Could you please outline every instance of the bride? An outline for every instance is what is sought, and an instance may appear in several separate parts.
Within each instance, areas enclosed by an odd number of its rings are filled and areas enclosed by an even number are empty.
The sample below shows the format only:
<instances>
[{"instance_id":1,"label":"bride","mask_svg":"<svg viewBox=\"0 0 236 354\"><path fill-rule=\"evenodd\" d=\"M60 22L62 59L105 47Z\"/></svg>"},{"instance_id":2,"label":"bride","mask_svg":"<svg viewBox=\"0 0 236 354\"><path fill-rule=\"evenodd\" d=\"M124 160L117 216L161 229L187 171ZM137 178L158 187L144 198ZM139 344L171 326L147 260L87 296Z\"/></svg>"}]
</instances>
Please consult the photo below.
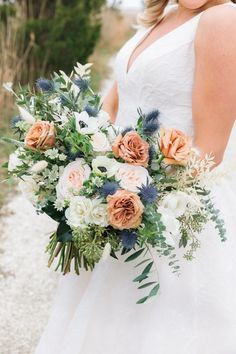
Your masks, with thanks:
<instances>
[{"instance_id":1,"label":"bride","mask_svg":"<svg viewBox=\"0 0 236 354\"><path fill-rule=\"evenodd\" d=\"M193 262L180 260L182 273L179 278L173 275L165 264L165 259L156 259L160 279L161 291L158 297L153 302L146 305L136 305L137 291L131 282L135 275L133 265L117 261L110 257L107 261L101 261L93 273L85 272L79 277L73 274L61 278L56 298L49 322L38 346L34 354L236 354L236 348L236 186L232 185L236 174L236 164L232 155L234 148L233 127L236 115L236 4L222 0L179 0L178 4L168 6L168 0L146 0L146 10L140 17L140 26L136 34L125 45L118 54L116 64L116 82L104 101L103 108L109 112L116 125L125 126L135 124L136 110L139 106L145 113L157 108L161 113L161 123L167 127L177 128L194 136L195 145L202 154L212 152L215 157L216 167L212 173L212 190L227 226L227 242L222 245L218 239L215 231L210 224L201 236L202 246Z\"/></svg>"}]
</instances>

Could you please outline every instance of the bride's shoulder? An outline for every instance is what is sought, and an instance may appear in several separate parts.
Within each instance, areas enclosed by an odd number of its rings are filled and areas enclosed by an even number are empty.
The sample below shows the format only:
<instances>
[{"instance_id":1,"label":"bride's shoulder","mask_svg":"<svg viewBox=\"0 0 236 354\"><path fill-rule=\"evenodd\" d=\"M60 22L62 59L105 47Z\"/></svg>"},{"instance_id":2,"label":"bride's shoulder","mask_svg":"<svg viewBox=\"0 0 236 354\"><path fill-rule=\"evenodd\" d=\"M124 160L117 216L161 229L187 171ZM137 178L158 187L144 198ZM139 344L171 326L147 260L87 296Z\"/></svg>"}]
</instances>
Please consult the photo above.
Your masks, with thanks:
<instances>
[{"instance_id":1,"label":"bride's shoulder","mask_svg":"<svg viewBox=\"0 0 236 354\"><path fill-rule=\"evenodd\" d=\"M209 42L209 45L215 45L212 41L216 40L219 42L222 40L228 40L232 38L235 43L236 19L236 5L232 4L223 4L211 7L202 13L199 23L197 31L196 42L200 41Z\"/></svg>"}]
</instances>

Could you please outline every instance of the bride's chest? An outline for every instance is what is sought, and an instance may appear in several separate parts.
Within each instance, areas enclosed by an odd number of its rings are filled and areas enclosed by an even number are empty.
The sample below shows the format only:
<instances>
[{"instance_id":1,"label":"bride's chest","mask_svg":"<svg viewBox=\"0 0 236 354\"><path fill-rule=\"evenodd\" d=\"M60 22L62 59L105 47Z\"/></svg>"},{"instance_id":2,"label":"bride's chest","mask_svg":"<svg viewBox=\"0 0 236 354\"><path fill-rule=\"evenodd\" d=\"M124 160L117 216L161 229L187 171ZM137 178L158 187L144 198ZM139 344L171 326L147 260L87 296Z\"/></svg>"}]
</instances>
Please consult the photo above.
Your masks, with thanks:
<instances>
[{"instance_id":1,"label":"bride's chest","mask_svg":"<svg viewBox=\"0 0 236 354\"><path fill-rule=\"evenodd\" d=\"M189 29L187 25L184 31L178 32L165 36L145 49L136 56L131 65L130 60L139 43L145 34L143 29L139 30L134 37L127 42L117 55L115 68L116 78L119 87L123 89L133 89L136 91L145 86L150 88L166 90L167 89L172 90L179 88L183 85L192 89L195 65L194 38L195 31L192 23Z\"/></svg>"}]
</instances>

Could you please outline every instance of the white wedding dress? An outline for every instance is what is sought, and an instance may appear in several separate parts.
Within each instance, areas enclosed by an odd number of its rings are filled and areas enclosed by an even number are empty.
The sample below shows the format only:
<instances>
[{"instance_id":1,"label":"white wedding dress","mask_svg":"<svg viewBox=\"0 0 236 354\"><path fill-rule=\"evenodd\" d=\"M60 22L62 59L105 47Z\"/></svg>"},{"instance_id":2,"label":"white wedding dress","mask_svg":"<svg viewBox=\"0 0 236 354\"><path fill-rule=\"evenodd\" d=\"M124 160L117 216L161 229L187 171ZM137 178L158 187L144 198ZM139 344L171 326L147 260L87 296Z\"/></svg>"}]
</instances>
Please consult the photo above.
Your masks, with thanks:
<instances>
[{"instance_id":1,"label":"white wedding dress","mask_svg":"<svg viewBox=\"0 0 236 354\"><path fill-rule=\"evenodd\" d=\"M37 348L35 354L236 354L236 206L235 165L236 152L233 133L224 161L213 173L211 182L216 204L220 206L227 229L227 242L223 244L211 224L201 236L201 248L197 253L196 260L191 262L180 260L182 270L179 278L172 274L165 259L156 258L161 287L160 293L153 302L143 305L136 305L136 301L143 295L131 281L137 274L132 263L124 263L110 257L105 261L99 263L93 273L83 272L80 277L73 274L61 277L55 301L49 322ZM194 54L194 40L201 13L158 40L142 52L127 72L128 63L132 52L150 29L140 28L132 39L118 53L116 64L116 78L118 83L120 103L117 124L123 126L135 124L137 117L137 107L141 107L145 113L158 108L161 113L161 123L165 126L178 128L189 134L193 134L191 97L192 93L195 59ZM226 4L236 6L231 3Z\"/></svg>"}]
</instances>

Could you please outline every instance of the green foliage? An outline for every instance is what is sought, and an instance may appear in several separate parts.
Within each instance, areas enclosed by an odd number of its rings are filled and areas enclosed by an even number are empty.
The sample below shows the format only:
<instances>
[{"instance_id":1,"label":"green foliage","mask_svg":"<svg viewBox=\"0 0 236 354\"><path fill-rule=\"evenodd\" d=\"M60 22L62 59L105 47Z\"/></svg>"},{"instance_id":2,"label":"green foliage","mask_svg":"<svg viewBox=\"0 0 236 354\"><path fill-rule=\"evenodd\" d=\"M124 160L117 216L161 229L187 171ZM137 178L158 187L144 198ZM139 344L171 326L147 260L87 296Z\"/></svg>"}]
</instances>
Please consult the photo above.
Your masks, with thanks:
<instances>
[{"instance_id":1,"label":"green foliage","mask_svg":"<svg viewBox=\"0 0 236 354\"><path fill-rule=\"evenodd\" d=\"M103 227L93 225L84 229L74 229L72 233L73 235L73 241L76 248L78 249L85 259L90 268L93 269L95 265L101 258L104 248L107 243L110 243L111 249L115 252L120 250L120 239L118 238L115 230L111 228L101 228Z\"/></svg>"},{"instance_id":2,"label":"green foliage","mask_svg":"<svg viewBox=\"0 0 236 354\"><path fill-rule=\"evenodd\" d=\"M25 35L25 47L29 42L31 34L34 33L35 37L35 44L29 58L29 67L32 67L32 62L35 71L35 75L39 76L43 74L48 74L52 71L62 70L69 72L72 66L78 61L84 64L92 53L100 36L101 24L99 15L102 7L105 3L105 0L73 0L69 1L63 0L59 1L53 0L48 1L43 13L40 9L38 2L33 3L33 16L30 17L23 26L22 31ZM25 81L29 79L26 74Z\"/></svg>"},{"instance_id":3,"label":"green foliage","mask_svg":"<svg viewBox=\"0 0 236 354\"><path fill-rule=\"evenodd\" d=\"M6 4L8 3L1 5L0 8L0 22L4 23L4 24L6 23L9 16L14 16L15 14L15 9L13 4Z\"/></svg>"}]
</instances>

